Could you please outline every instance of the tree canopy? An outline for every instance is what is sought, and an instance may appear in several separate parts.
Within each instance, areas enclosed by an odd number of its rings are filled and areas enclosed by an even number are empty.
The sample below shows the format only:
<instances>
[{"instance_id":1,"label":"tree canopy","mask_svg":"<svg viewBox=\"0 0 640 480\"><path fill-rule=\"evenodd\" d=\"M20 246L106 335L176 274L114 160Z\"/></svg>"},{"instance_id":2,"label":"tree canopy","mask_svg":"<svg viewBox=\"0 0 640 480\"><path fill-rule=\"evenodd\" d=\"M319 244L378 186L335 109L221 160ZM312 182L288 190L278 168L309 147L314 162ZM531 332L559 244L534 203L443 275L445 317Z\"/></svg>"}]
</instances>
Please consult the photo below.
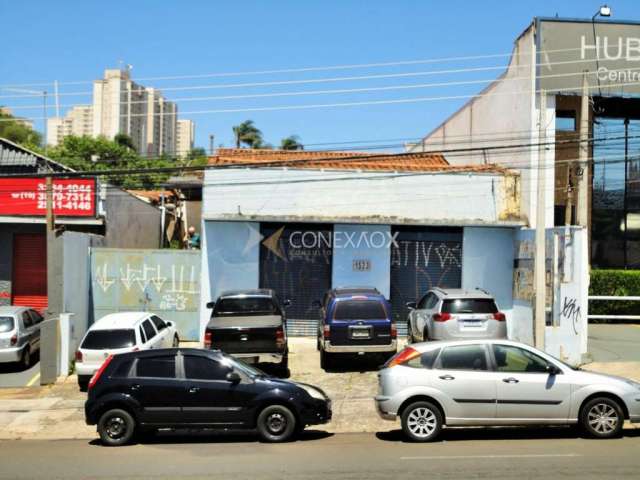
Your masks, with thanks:
<instances>
[{"instance_id":1,"label":"tree canopy","mask_svg":"<svg viewBox=\"0 0 640 480\"><path fill-rule=\"evenodd\" d=\"M39 149L42 142L42 137L40 133L32 129L28 123L16 117L0 108L0 136L30 149Z\"/></svg>"},{"instance_id":2,"label":"tree canopy","mask_svg":"<svg viewBox=\"0 0 640 480\"><path fill-rule=\"evenodd\" d=\"M303 144L300 142L300 138L296 135L292 135L282 139L281 142L280 148L284 150L303 150L304 148Z\"/></svg>"}]
</instances>

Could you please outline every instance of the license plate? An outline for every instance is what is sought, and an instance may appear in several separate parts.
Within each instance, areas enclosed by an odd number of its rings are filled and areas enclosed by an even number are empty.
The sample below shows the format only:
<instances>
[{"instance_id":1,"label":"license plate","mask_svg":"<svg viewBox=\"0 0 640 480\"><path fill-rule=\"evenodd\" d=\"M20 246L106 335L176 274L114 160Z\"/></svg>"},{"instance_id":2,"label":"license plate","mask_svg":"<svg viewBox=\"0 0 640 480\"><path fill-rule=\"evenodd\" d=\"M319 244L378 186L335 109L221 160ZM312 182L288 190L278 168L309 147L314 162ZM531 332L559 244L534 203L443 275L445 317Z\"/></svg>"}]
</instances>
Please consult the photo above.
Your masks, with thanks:
<instances>
[{"instance_id":1,"label":"license plate","mask_svg":"<svg viewBox=\"0 0 640 480\"><path fill-rule=\"evenodd\" d=\"M370 335L368 330L353 330L352 333L352 337L355 338L369 338Z\"/></svg>"},{"instance_id":2,"label":"license plate","mask_svg":"<svg viewBox=\"0 0 640 480\"><path fill-rule=\"evenodd\" d=\"M258 363L259 357L245 357L240 359L246 363L254 364Z\"/></svg>"}]
</instances>

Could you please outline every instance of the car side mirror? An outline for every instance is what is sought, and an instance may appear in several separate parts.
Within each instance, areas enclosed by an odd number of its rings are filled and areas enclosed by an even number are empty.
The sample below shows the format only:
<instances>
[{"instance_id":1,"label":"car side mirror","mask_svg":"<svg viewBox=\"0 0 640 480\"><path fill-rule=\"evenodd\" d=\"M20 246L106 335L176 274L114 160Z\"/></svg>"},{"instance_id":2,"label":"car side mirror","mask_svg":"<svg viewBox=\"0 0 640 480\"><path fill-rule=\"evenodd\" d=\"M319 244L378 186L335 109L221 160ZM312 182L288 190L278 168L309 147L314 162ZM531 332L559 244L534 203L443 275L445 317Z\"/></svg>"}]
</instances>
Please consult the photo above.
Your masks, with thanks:
<instances>
[{"instance_id":1,"label":"car side mirror","mask_svg":"<svg viewBox=\"0 0 640 480\"><path fill-rule=\"evenodd\" d=\"M555 375L561 372L561 370L556 366L552 364L547 364L546 369L547 373L548 373L551 375Z\"/></svg>"},{"instance_id":2,"label":"car side mirror","mask_svg":"<svg viewBox=\"0 0 640 480\"><path fill-rule=\"evenodd\" d=\"M416 302L407 302L405 306L411 310L417 309L416 308L417 305Z\"/></svg>"},{"instance_id":3,"label":"car side mirror","mask_svg":"<svg viewBox=\"0 0 640 480\"><path fill-rule=\"evenodd\" d=\"M291 304L291 300L287 299L286 298L283 302L283 305L285 308L290 306Z\"/></svg>"},{"instance_id":4,"label":"car side mirror","mask_svg":"<svg viewBox=\"0 0 640 480\"><path fill-rule=\"evenodd\" d=\"M226 376L226 380L234 384L236 384L240 382L241 381L241 377L237 372L233 371L231 372L229 372Z\"/></svg>"},{"instance_id":5,"label":"car side mirror","mask_svg":"<svg viewBox=\"0 0 640 480\"><path fill-rule=\"evenodd\" d=\"M168 327L172 327L174 325L172 321L165 321L165 323Z\"/></svg>"},{"instance_id":6,"label":"car side mirror","mask_svg":"<svg viewBox=\"0 0 640 480\"><path fill-rule=\"evenodd\" d=\"M321 308L321 302L318 300L316 300L312 302L312 307L315 308Z\"/></svg>"},{"instance_id":7,"label":"car side mirror","mask_svg":"<svg viewBox=\"0 0 640 480\"><path fill-rule=\"evenodd\" d=\"M213 309L215 305L215 302L209 302L206 304L206 308L209 309Z\"/></svg>"}]
</instances>

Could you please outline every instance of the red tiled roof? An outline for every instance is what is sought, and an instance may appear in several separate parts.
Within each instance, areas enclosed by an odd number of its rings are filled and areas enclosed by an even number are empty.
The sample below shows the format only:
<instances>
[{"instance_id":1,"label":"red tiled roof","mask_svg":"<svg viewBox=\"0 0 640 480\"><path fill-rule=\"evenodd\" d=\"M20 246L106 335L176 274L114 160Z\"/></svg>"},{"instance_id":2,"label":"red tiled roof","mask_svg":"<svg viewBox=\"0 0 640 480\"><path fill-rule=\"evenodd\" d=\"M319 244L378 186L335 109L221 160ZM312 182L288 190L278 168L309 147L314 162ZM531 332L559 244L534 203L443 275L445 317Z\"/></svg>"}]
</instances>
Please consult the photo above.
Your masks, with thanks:
<instances>
[{"instance_id":1,"label":"red tiled roof","mask_svg":"<svg viewBox=\"0 0 640 480\"><path fill-rule=\"evenodd\" d=\"M383 171L466 171L478 172L489 171L504 171L503 168L491 165L451 166L441 153L384 154L336 151L321 151L254 149L220 148L214 156L209 157L209 165L235 165L284 162L275 166L288 166L294 168L314 168Z\"/></svg>"},{"instance_id":2,"label":"red tiled roof","mask_svg":"<svg viewBox=\"0 0 640 480\"><path fill-rule=\"evenodd\" d=\"M175 196L174 192L170 191L140 190L128 190L126 191L135 196L146 200L152 203L160 203L163 192L165 196L165 201Z\"/></svg>"}]
</instances>

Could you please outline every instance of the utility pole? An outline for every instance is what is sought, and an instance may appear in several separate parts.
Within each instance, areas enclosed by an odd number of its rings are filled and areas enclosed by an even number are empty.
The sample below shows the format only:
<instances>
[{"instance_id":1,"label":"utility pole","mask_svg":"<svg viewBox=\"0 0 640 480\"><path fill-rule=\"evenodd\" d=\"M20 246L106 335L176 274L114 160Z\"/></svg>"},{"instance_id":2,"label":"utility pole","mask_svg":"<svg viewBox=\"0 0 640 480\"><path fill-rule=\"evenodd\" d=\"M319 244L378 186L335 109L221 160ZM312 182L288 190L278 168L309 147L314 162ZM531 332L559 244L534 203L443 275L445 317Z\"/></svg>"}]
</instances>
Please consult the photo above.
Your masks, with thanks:
<instances>
[{"instance_id":1,"label":"utility pole","mask_svg":"<svg viewBox=\"0 0 640 480\"><path fill-rule=\"evenodd\" d=\"M215 135L211 134L209 136L210 145L209 150L211 156L213 156L214 152L214 143Z\"/></svg>"},{"instance_id":2,"label":"utility pole","mask_svg":"<svg viewBox=\"0 0 640 480\"><path fill-rule=\"evenodd\" d=\"M588 221L589 177L589 98L588 91L587 72L584 70L582 81L582 91L580 116L579 143L578 190L577 213L577 224L586 228L588 227Z\"/></svg>"},{"instance_id":3,"label":"utility pole","mask_svg":"<svg viewBox=\"0 0 640 480\"><path fill-rule=\"evenodd\" d=\"M57 280L52 269L55 249L55 224L53 204L53 180L51 176L47 176L45 185L46 199L46 247L47 269L47 293L49 300L49 306L47 309L50 316L56 313L52 311L51 306L55 307L53 302L55 289L54 284Z\"/></svg>"},{"instance_id":4,"label":"utility pole","mask_svg":"<svg viewBox=\"0 0 640 480\"><path fill-rule=\"evenodd\" d=\"M535 243L534 280L535 290L534 325L534 343L537 348L544 349L546 318L546 222L546 149L544 144L546 136L546 90L541 90L539 94L539 129L538 140L539 144L537 168L538 182L536 220Z\"/></svg>"}]
</instances>

